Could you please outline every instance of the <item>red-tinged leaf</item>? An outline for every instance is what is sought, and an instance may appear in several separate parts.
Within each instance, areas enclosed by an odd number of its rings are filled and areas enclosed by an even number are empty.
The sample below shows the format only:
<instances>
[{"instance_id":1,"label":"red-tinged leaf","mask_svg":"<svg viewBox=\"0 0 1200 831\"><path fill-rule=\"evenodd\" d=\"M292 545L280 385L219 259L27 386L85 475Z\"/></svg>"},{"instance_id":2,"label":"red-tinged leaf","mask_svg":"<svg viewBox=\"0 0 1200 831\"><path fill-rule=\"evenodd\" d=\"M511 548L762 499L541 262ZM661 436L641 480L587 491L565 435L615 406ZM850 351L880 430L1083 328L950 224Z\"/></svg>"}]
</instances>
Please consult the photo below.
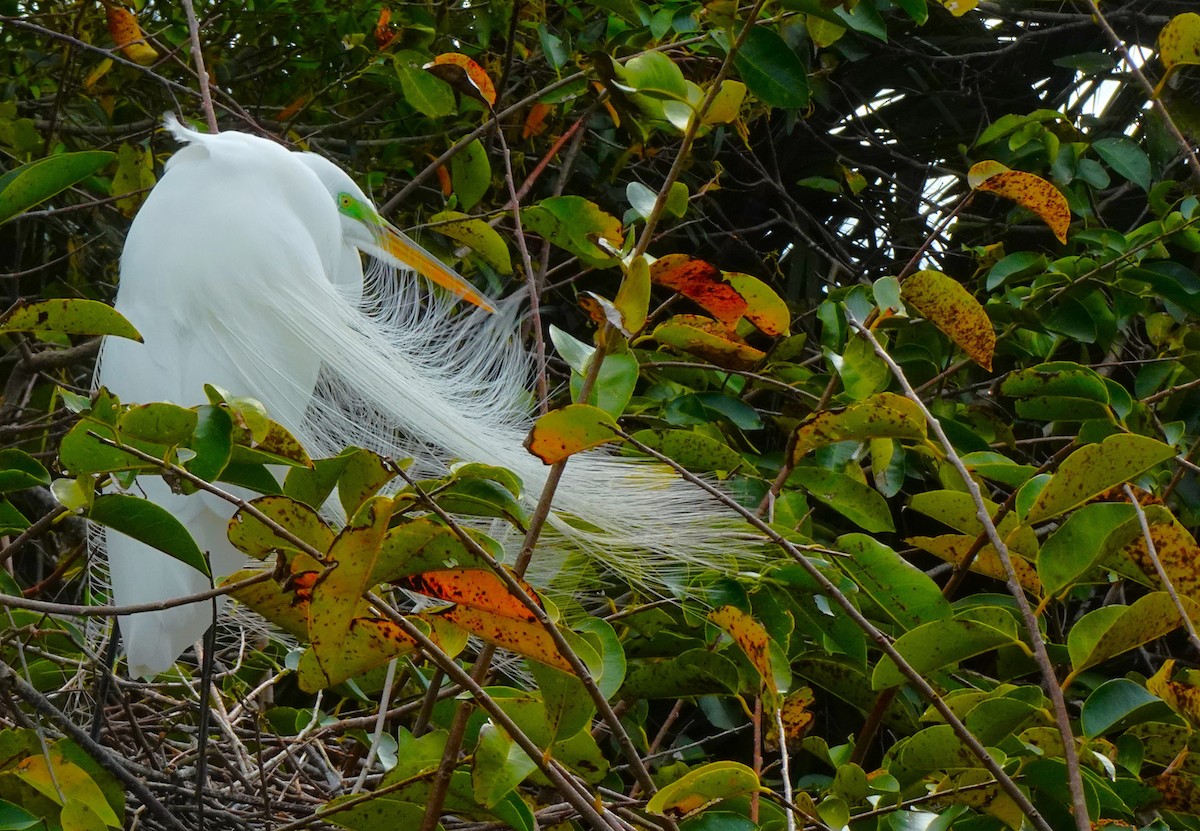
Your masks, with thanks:
<instances>
[{"instance_id":1,"label":"red-tinged leaf","mask_svg":"<svg viewBox=\"0 0 1200 831\"><path fill-rule=\"evenodd\" d=\"M968 173L968 182L973 189L991 192L1015 202L1041 218L1061 242L1065 244L1070 224L1070 209L1066 198L1053 184L1033 174L1009 169L999 162L988 160L975 164Z\"/></svg>"},{"instance_id":2,"label":"red-tinged leaf","mask_svg":"<svg viewBox=\"0 0 1200 831\"><path fill-rule=\"evenodd\" d=\"M156 50L148 44L137 22L135 14L122 6L114 4L105 4L108 29L114 43L127 58L142 65L154 64L158 57Z\"/></svg>"},{"instance_id":3,"label":"red-tinged leaf","mask_svg":"<svg viewBox=\"0 0 1200 831\"><path fill-rule=\"evenodd\" d=\"M468 631L491 645L522 655L554 668L568 672L572 671L570 665L558 650L547 631L540 624L524 622L460 604L438 612L438 616Z\"/></svg>"},{"instance_id":4,"label":"red-tinged leaf","mask_svg":"<svg viewBox=\"0 0 1200 831\"><path fill-rule=\"evenodd\" d=\"M610 414L599 408L582 404L572 404L544 415L536 421L525 443L527 449L548 464L554 464L567 458L571 455L616 440L614 433L608 427L617 425Z\"/></svg>"},{"instance_id":5,"label":"red-tinged leaf","mask_svg":"<svg viewBox=\"0 0 1200 831\"><path fill-rule=\"evenodd\" d=\"M901 293L904 301L943 332L975 362L990 372L996 339L992 322L979 302L956 280L938 271L924 270L909 276L902 284Z\"/></svg>"},{"instance_id":6,"label":"red-tinged leaf","mask_svg":"<svg viewBox=\"0 0 1200 831\"><path fill-rule=\"evenodd\" d=\"M447 569L420 573L401 579L396 583L402 588L442 600L475 608L519 621L536 622L534 614L518 598L511 594L503 581L495 574L490 571L475 569ZM533 587L524 581L519 581L526 593L536 600L537 596Z\"/></svg>"},{"instance_id":7,"label":"red-tinged leaf","mask_svg":"<svg viewBox=\"0 0 1200 831\"><path fill-rule=\"evenodd\" d=\"M391 9L385 6L381 8L377 22L373 33L376 43L378 49L382 51L388 47L396 37L396 33L390 25L391 15Z\"/></svg>"},{"instance_id":8,"label":"red-tinged leaf","mask_svg":"<svg viewBox=\"0 0 1200 831\"><path fill-rule=\"evenodd\" d=\"M671 254L659 259L650 266L650 275L652 282L678 292L699 305L711 314L731 331L747 310L748 302L733 286L726 282L723 273L711 263L682 254Z\"/></svg>"},{"instance_id":9,"label":"red-tinged leaf","mask_svg":"<svg viewBox=\"0 0 1200 831\"><path fill-rule=\"evenodd\" d=\"M282 110L276 115L276 120L283 122L290 120L295 115L312 100L312 93L306 92L299 95L294 99Z\"/></svg>"},{"instance_id":10,"label":"red-tinged leaf","mask_svg":"<svg viewBox=\"0 0 1200 831\"><path fill-rule=\"evenodd\" d=\"M467 56L459 53L443 53L435 58L425 69L465 94L485 104L489 110L495 105L497 97L494 85L486 71L477 63Z\"/></svg>"},{"instance_id":11,"label":"red-tinged leaf","mask_svg":"<svg viewBox=\"0 0 1200 831\"><path fill-rule=\"evenodd\" d=\"M526 139L543 134L549 126L545 122L553 109L551 105L539 102L535 102L530 108L522 128L522 138Z\"/></svg>"},{"instance_id":12,"label":"red-tinged leaf","mask_svg":"<svg viewBox=\"0 0 1200 831\"><path fill-rule=\"evenodd\" d=\"M715 320L696 315L677 315L658 325L650 336L661 344L677 348L720 366L741 369L752 368L766 358L765 353L741 341L722 324Z\"/></svg>"},{"instance_id":13,"label":"red-tinged leaf","mask_svg":"<svg viewBox=\"0 0 1200 831\"><path fill-rule=\"evenodd\" d=\"M764 334L775 337L786 335L790 332L791 315L786 302L764 282L750 275L736 272L724 272L725 279L746 302L744 317Z\"/></svg>"}]
</instances>

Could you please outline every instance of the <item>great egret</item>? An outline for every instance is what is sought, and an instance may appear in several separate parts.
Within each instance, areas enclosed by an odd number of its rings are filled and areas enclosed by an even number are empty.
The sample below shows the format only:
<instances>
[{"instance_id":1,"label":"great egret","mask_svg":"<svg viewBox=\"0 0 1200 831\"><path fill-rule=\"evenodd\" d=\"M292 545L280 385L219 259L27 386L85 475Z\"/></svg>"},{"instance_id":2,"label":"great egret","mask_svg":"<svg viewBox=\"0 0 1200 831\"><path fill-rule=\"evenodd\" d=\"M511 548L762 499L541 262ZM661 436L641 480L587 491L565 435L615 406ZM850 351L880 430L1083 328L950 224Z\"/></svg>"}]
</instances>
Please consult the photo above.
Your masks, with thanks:
<instances>
[{"instance_id":1,"label":"great egret","mask_svg":"<svg viewBox=\"0 0 1200 831\"><path fill-rule=\"evenodd\" d=\"M144 344L111 338L104 346L97 380L127 403L168 400L186 407L205 402L204 383L257 399L316 456L356 444L393 457L414 457L422 473L438 473L454 459L504 466L522 477L531 503L540 492L548 469L521 446L531 422L528 400L529 358L515 337L516 303L502 304L497 314L467 283L382 220L368 198L339 167L318 155L288 150L269 140L237 132L199 134L168 116L165 126L184 147L174 155L131 226L122 257L116 308L141 330ZM669 587L694 568L727 567L747 538L704 494L659 466L593 451L571 459L556 493L547 544L567 545L648 586ZM162 553L115 532L107 533L106 545L115 603L125 605L185 596L208 588L206 577ZM120 619L130 674L148 677L163 671L206 630L211 609L202 603ZM157 477L139 479L146 496L176 514L208 554L217 579L240 567L244 557L225 538L232 507L208 495L176 495ZM414 269L481 308L453 315L454 298L425 298L398 270ZM364 278L361 251L373 260Z\"/></svg>"}]
</instances>

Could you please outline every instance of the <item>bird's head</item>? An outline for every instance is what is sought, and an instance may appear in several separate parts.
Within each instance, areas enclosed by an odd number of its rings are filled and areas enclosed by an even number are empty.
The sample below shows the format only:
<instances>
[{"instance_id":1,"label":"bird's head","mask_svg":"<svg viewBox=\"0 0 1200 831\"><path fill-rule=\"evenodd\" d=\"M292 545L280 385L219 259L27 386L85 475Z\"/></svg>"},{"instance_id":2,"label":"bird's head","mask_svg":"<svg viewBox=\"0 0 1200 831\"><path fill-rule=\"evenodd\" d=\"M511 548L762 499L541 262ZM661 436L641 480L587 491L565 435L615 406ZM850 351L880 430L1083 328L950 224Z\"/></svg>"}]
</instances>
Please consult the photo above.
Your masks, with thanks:
<instances>
[{"instance_id":1,"label":"bird's head","mask_svg":"<svg viewBox=\"0 0 1200 831\"><path fill-rule=\"evenodd\" d=\"M344 241L359 250L398 268L411 269L457 296L490 312L495 311L494 307L463 278L406 235L382 218L368 197L341 168L323 157L310 153L296 154L318 177L334 199L340 216Z\"/></svg>"}]
</instances>

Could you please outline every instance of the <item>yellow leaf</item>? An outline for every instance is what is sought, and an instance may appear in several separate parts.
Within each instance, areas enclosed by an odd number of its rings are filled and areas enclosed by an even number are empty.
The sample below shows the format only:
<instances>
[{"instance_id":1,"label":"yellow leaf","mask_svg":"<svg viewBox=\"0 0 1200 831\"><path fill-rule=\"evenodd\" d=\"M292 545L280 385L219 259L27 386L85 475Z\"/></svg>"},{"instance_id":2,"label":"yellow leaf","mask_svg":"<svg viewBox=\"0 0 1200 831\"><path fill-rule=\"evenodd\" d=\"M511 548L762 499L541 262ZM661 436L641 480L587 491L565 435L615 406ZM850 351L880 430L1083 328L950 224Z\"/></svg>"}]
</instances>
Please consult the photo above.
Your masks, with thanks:
<instances>
[{"instance_id":1,"label":"yellow leaf","mask_svg":"<svg viewBox=\"0 0 1200 831\"><path fill-rule=\"evenodd\" d=\"M1178 65L1193 64L1200 64L1200 14L1188 12L1176 16L1165 25L1158 37L1158 47L1161 61L1168 72Z\"/></svg>"},{"instance_id":2,"label":"yellow leaf","mask_svg":"<svg viewBox=\"0 0 1200 831\"><path fill-rule=\"evenodd\" d=\"M142 65L154 64L158 57L156 50L147 43L133 12L119 5L107 4L105 6L108 28L115 44L127 58Z\"/></svg>"},{"instance_id":3,"label":"yellow leaf","mask_svg":"<svg viewBox=\"0 0 1200 831\"><path fill-rule=\"evenodd\" d=\"M440 617L466 630L492 645L514 652L565 672L573 672L571 666L561 654L546 630L541 624L521 621L479 609L459 605L437 612Z\"/></svg>"},{"instance_id":4,"label":"yellow leaf","mask_svg":"<svg viewBox=\"0 0 1200 831\"><path fill-rule=\"evenodd\" d=\"M941 0L944 7L955 17L961 17L978 6L978 0Z\"/></svg>"},{"instance_id":5,"label":"yellow leaf","mask_svg":"<svg viewBox=\"0 0 1200 831\"><path fill-rule=\"evenodd\" d=\"M975 362L990 371L996 339L991 320L979 302L957 281L938 271L927 270L914 273L902 283L901 294L904 302L940 329Z\"/></svg>"},{"instance_id":6,"label":"yellow leaf","mask_svg":"<svg viewBox=\"0 0 1200 831\"><path fill-rule=\"evenodd\" d=\"M576 453L616 440L616 436L608 427L616 424L612 417L604 410L586 404L572 404L544 415L535 422L525 444L527 449L548 464L553 464L563 460Z\"/></svg>"},{"instance_id":7,"label":"yellow leaf","mask_svg":"<svg viewBox=\"0 0 1200 831\"><path fill-rule=\"evenodd\" d=\"M790 685L790 670L785 666L778 666L772 655L771 640L764 626L736 607L727 605L710 613L707 618L733 639L759 674L765 696L775 707L782 703L781 695Z\"/></svg>"},{"instance_id":8,"label":"yellow leaf","mask_svg":"<svg viewBox=\"0 0 1200 831\"><path fill-rule=\"evenodd\" d=\"M766 335L779 336L788 334L790 330L790 312L786 304L779 295L764 282L748 274L733 272L724 272L725 279L745 300L747 305L743 314L746 319Z\"/></svg>"},{"instance_id":9,"label":"yellow leaf","mask_svg":"<svg viewBox=\"0 0 1200 831\"><path fill-rule=\"evenodd\" d=\"M688 352L720 366L735 368L752 368L766 357L765 353L743 342L716 320L697 315L677 315L658 325L650 336L660 343Z\"/></svg>"},{"instance_id":10,"label":"yellow leaf","mask_svg":"<svg viewBox=\"0 0 1200 831\"><path fill-rule=\"evenodd\" d=\"M826 445L849 440L861 441L871 438L903 438L920 440L926 438L926 423L919 407L904 396L884 391L839 410L826 410L808 417L797 429L792 450L793 465L810 451Z\"/></svg>"},{"instance_id":11,"label":"yellow leaf","mask_svg":"<svg viewBox=\"0 0 1200 831\"><path fill-rule=\"evenodd\" d=\"M758 777L752 769L740 762L722 761L704 765L692 771L658 791L649 801L645 809L652 813L680 817L694 813L718 801L748 795L761 789Z\"/></svg>"},{"instance_id":12,"label":"yellow leaf","mask_svg":"<svg viewBox=\"0 0 1200 831\"><path fill-rule=\"evenodd\" d=\"M1034 213L1043 220L1061 242L1065 243L1070 224L1070 210L1066 199L1053 184L1033 174L1010 169L998 162L989 160L976 163L968 173L968 182L973 189L991 192L1011 200Z\"/></svg>"}]
</instances>

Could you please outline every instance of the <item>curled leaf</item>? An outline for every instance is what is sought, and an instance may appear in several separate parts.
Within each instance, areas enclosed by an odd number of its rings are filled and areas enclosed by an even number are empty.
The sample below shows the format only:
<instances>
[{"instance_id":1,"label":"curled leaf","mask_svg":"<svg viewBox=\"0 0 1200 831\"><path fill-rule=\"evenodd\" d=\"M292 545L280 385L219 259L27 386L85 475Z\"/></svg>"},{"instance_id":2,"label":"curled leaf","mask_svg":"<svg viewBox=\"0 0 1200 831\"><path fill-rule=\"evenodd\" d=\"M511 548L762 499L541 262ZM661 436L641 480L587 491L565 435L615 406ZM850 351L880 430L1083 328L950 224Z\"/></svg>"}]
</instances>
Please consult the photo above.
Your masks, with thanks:
<instances>
[{"instance_id":1,"label":"curled leaf","mask_svg":"<svg viewBox=\"0 0 1200 831\"><path fill-rule=\"evenodd\" d=\"M1066 242L1070 221L1070 210L1067 200L1054 185L1038 176L1021 171L1012 170L998 162L989 160L977 163L969 171L968 180L972 189L991 192L1011 200L1032 212L1042 219L1062 243Z\"/></svg>"}]
</instances>

